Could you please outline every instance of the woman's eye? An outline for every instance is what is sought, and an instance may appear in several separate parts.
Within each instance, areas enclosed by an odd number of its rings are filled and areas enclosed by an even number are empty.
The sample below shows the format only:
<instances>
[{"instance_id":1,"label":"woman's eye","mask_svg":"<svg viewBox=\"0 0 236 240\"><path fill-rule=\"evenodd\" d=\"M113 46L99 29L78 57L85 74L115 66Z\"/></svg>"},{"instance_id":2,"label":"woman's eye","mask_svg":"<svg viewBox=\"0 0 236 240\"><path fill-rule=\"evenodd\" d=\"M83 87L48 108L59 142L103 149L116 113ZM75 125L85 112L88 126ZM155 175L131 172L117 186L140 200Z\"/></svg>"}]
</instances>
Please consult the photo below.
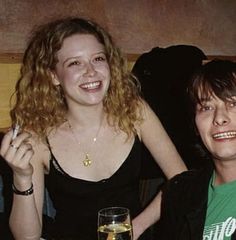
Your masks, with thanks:
<instances>
[{"instance_id":1,"label":"woman's eye","mask_svg":"<svg viewBox=\"0 0 236 240\"><path fill-rule=\"evenodd\" d=\"M78 61L72 61L74 62L70 62L68 65L68 66L79 65L81 63Z\"/></svg>"},{"instance_id":2,"label":"woman's eye","mask_svg":"<svg viewBox=\"0 0 236 240\"><path fill-rule=\"evenodd\" d=\"M106 57L104 56L99 56L95 58L95 61L99 61L98 62L102 61L106 61Z\"/></svg>"}]
</instances>

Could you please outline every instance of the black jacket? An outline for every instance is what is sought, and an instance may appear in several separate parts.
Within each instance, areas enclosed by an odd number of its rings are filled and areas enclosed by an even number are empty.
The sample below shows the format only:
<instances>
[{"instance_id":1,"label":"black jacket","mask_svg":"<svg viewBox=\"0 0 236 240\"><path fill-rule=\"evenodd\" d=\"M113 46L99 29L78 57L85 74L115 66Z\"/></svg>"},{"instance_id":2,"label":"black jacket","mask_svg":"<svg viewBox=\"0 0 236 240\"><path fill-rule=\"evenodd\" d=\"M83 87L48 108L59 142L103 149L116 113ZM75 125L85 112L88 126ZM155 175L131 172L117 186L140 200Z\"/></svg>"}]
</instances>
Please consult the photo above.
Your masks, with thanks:
<instances>
[{"instance_id":1,"label":"black jacket","mask_svg":"<svg viewBox=\"0 0 236 240\"><path fill-rule=\"evenodd\" d=\"M194 170L185 172L176 176L168 182L163 191L163 197L161 209L161 219L158 225L158 240L202 240L206 214L207 206L208 188L213 169L210 165L201 170ZM235 231L231 239L236 240L236 233Z\"/></svg>"}]
</instances>

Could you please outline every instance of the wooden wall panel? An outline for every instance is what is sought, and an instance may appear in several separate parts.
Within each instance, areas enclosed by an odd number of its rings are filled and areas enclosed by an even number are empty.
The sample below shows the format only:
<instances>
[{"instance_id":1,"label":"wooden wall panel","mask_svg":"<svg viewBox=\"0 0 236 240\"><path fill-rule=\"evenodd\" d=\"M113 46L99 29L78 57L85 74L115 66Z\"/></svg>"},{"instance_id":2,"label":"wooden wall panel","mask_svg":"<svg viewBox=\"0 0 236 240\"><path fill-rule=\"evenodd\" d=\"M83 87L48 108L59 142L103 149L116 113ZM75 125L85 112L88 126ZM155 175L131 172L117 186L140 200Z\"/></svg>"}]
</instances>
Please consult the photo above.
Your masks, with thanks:
<instances>
[{"instance_id":1,"label":"wooden wall panel","mask_svg":"<svg viewBox=\"0 0 236 240\"><path fill-rule=\"evenodd\" d=\"M4 128L9 127L10 123L10 118L9 114L10 106L10 98L14 91L16 81L18 78L19 74L20 64L4 64L0 63L0 128Z\"/></svg>"}]
</instances>

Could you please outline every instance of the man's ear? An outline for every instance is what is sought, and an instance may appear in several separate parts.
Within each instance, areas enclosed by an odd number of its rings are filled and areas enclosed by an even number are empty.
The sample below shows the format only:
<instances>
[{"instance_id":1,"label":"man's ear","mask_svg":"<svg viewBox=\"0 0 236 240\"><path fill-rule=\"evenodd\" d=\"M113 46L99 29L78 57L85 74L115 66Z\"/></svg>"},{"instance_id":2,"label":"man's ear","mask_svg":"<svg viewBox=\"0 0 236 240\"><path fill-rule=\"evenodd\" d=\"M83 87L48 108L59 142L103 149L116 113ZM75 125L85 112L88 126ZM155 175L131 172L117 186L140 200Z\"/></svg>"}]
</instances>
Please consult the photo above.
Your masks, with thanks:
<instances>
[{"instance_id":1,"label":"man's ear","mask_svg":"<svg viewBox=\"0 0 236 240\"><path fill-rule=\"evenodd\" d=\"M194 129L194 131L196 136L200 137L200 135L196 125L194 121L193 127Z\"/></svg>"},{"instance_id":2,"label":"man's ear","mask_svg":"<svg viewBox=\"0 0 236 240\"><path fill-rule=\"evenodd\" d=\"M52 80L53 85L57 86L60 85L60 81L59 81L57 76L55 72L51 71L50 72L50 73Z\"/></svg>"}]
</instances>

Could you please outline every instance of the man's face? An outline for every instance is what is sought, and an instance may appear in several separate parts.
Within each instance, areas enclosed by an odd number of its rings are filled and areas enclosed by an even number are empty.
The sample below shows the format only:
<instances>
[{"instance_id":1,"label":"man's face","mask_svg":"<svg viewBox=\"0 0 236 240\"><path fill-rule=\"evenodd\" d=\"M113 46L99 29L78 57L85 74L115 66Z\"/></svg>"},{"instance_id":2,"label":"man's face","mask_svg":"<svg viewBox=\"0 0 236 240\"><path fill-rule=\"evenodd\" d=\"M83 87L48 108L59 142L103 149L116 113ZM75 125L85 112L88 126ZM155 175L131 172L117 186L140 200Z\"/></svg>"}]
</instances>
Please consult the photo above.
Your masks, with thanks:
<instances>
[{"instance_id":1,"label":"man's face","mask_svg":"<svg viewBox=\"0 0 236 240\"><path fill-rule=\"evenodd\" d=\"M226 101L221 100L217 96L213 95L208 98L201 100L201 104L197 104L196 111L195 122L199 133L202 140L204 144L213 157L214 160L226 161L235 160L236 162L236 97L231 98Z\"/></svg>"}]
</instances>

